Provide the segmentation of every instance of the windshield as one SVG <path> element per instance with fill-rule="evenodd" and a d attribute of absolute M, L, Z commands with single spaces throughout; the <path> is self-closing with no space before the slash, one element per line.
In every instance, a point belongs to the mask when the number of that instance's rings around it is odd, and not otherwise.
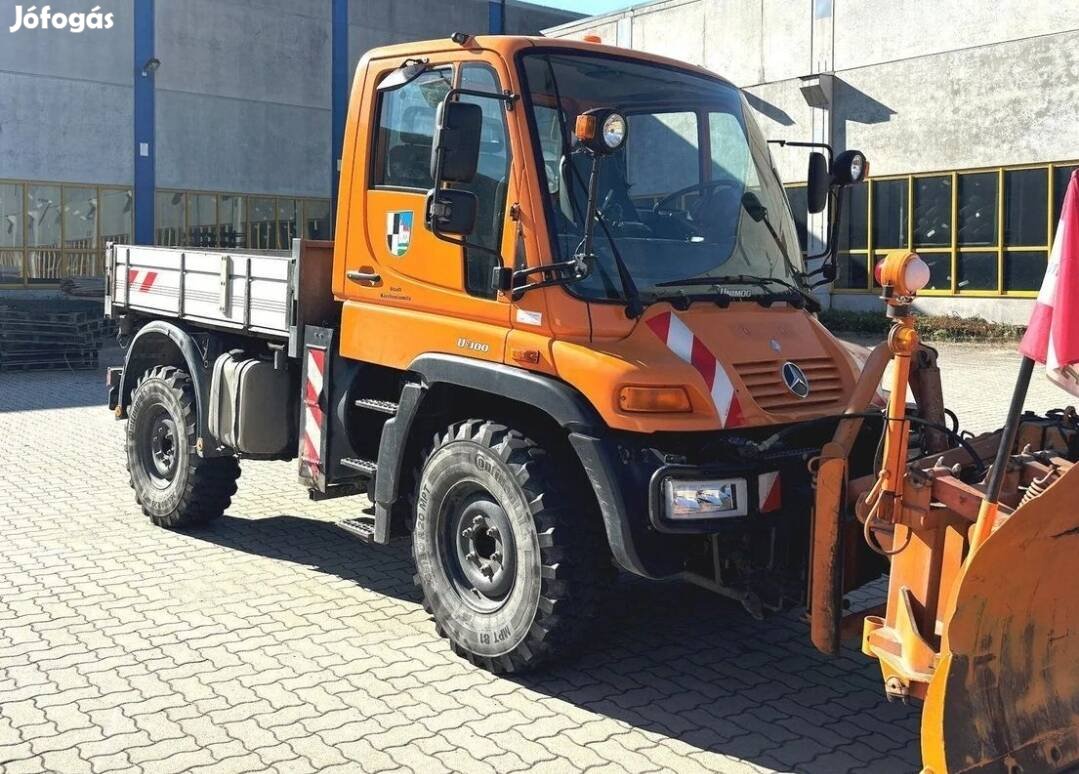
<path fill-rule="evenodd" d="M 589 53 L 529 53 L 521 58 L 529 105 L 542 154 L 541 174 L 547 190 L 556 260 L 567 260 L 577 252 L 582 242 L 591 158 L 577 148 L 572 132 L 577 114 L 596 107 L 610 107 L 626 115 L 629 128 L 624 148 L 600 161 L 597 198 L 600 221 L 596 228 L 594 269 L 586 279 L 570 286 L 570 291 L 595 301 L 624 298 L 613 253 L 617 249 L 646 301 L 683 292 L 702 293 L 700 284 L 696 288 L 660 287 L 661 283 L 709 276 L 756 275 L 801 284 L 802 258 L 790 210 L 765 144 L 737 88 L 720 80 L 653 64 Z M 728 287 L 720 283 L 722 290 L 736 296 L 765 291 L 751 286 Z"/>

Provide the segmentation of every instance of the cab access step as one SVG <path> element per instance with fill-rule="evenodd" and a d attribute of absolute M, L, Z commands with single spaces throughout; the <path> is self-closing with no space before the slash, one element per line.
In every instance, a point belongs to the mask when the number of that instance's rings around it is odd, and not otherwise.
<path fill-rule="evenodd" d="M 366 543 L 375 544 L 375 522 L 373 516 L 361 516 L 356 518 L 345 519 L 335 523 L 337 528 Z"/>

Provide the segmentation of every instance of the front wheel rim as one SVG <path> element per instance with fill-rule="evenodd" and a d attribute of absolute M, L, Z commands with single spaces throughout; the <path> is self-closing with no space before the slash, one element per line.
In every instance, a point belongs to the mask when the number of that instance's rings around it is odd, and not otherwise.
<path fill-rule="evenodd" d="M 158 404 L 153 407 L 151 415 L 146 420 L 147 431 L 140 434 L 140 456 L 143 468 L 154 487 L 160 489 L 165 489 L 171 486 L 176 474 L 180 456 L 179 439 L 176 423 L 164 406 Z"/>
<path fill-rule="evenodd" d="M 489 491 L 477 483 L 470 482 L 461 485 L 446 498 L 440 512 L 439 548 L 452 585 L 457 594 L 468 606 L 481 613 L 493 613 L 505 604 L 515 586 L 517 555 L 510 517 Z"/>

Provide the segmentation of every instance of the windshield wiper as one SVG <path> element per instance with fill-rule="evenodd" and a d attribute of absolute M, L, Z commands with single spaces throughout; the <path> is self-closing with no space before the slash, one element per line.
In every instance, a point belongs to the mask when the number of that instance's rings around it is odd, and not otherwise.
<path fill-rule="evenodd" d="M 747 190 L 743 195 L 741 201 L 742 206 L 755 222 L 763 223 L 775 245 L 778 249 L 792 276 L 805 276 L 793 264 L 788 254 L 785 242 L 777 232 L 768 215 L 768 211 L 756 194 Z"/>
<path fill-rule="evenodd" d="M 741 285 L 751 285 L 759 287 L 763 290 L 767 290 L 768 284 L 773 283 L 787 288 L 793 293 L 766 293 L 752 298 L 762 303 L 797 299 L 812 312 L 820 311 L 821 305 L 809 292 L 786 280 L 775 277 L 765 277 L 753 275 L 740 274 L 738 275 L 700 276 L 673 280 L 656 283 L 654 287 L 704 286 Z"/>

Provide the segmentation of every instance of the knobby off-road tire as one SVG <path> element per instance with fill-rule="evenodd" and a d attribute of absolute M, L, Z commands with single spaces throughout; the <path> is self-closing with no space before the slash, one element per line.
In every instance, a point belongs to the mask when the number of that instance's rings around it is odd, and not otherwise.
<path fill-rule="evenodd" d="M 169 528 L 182 528 L 202 525 L 220 516 L 230 504 L 241 471 L 236 457 L 202 458 L 197 453 L 197 413 L 193 386 L 187 373 L 172 366 L 158 366 L 147 371 L 137 383 L 128 412 L 126 435 L 127 466 L 131 485 L 144 514 L 156 525 Z"/>
<path fill-rule="evenodd" d="M 425 608 L 434 618 L 439 634 L 448 638 L 457 654 L 494 673 L 523 671 L 574 649 L 601 615 L 599 607 L 616 576 L 606 544 L 603 528 L 590 497 L 573 489 L 573 471 L 559 469 L 547 451 L 521 433 L 494 422 L 475 419 L 457 423 L 436 438 L 417 479 L 413 549 L 416 571 L 415 582 L 422 588 Z"/>

